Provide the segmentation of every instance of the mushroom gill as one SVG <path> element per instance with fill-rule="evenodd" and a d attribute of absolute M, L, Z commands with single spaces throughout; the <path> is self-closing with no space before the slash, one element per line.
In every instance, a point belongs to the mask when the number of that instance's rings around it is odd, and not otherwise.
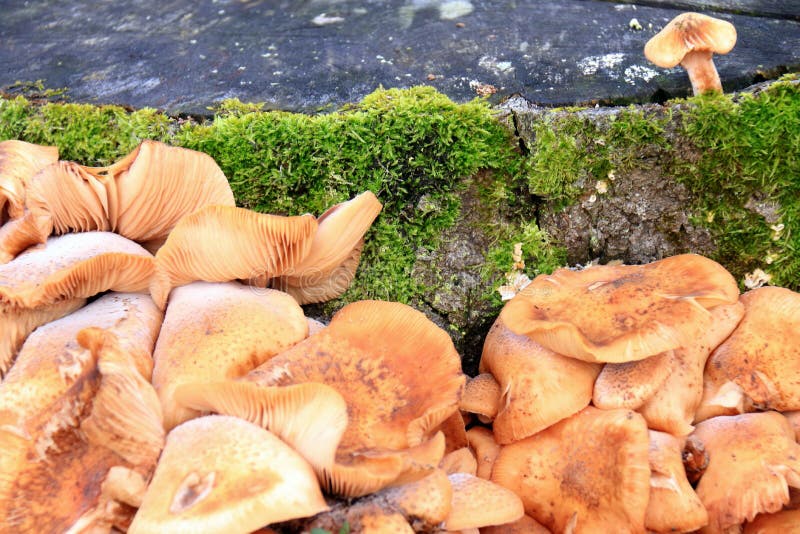
<path fill-rule="evenodd" d="M 310 215 L 287 217 L 256 213 L 245 209 L 225 206 L 209 206 L 181 218 L 163 245 L 156 254 L 156 272 L 150 287 L 154 300 L 160 307 L 164 308 L 171 288 L 195 281 L 224 282 L 243 279 L 280 276 L 297 264 L 308 254 L 317 225 L 316 220 Z"/>
<path fill-rule="evenodd" d="M 247 287 L 236 282 L 220 283 L 197 282 L 174 289 L 154 353 L 153 382 L 162 404 L 165 427 L 170 429 L 182 422 L 197 416 L 199 412 L 178 404 L 174 398 L 175 391 L 181 384 L 217 382 L 242 376 L 277 354 L 307 337 L 308 325 L 302 310 L 292 297 L 276 290 Z"/>
<path fill-rule="evenodd" d="M 597 265 L 578 271 L 560 269 L 551 275 L 539 275 L 503 308 L 503 320 L 514 333 L 523 334 L 556 353 L 591 362 L 619 363 L 643 359 L 691 343 L 691 325 L 709 314 L 707 309 L 720 304 L 735 303 L 739 293 L 736 281 L 720 264 L 698 255 L 683 254 L 644 265 Z"/>
<path fill-rule="evenodd" d="M 354 276 L 359 262 L 364 235 L 382 209 L 382 205 L 372 192 L 367 191 L 348 201 L 333 206 L 317 219 L 318 227 L 313 239 L 307 256 L 283 275 L 271 281 L 271 286 L 291 294 L 301 304 L 323 302 L 339 296 L 348 287 Z"/>
<path fill-rule="evenodd" d="M 0 142 L 0 226 L 10 219 L 20 218 L 24 214 L 26 198 L 26 188 L 29 180 L 38 172 L 58 159 L 58 148 L 53 146 L 43 146 L 16 140 L 8 140 Z"/>

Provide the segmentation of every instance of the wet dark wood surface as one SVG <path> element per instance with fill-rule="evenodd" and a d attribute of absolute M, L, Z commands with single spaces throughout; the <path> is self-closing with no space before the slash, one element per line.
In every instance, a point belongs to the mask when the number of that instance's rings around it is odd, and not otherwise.
<path fill-rule="evenodd" d="M 547 2 L 487 0 L 330 0 L 290 1 L 229 0 L 137 2 L 56 0 L 47 2 L 4 0 L 0 8 L 0 87 L 10 89 L 16 82 L 42 80 L 47 88 L 66 88 L 72 101 L 156 107 L 170 112 L 203 113 L 222 99 L 236 97 L 244 101 L 266 102 L 269 108 L 310 111 L 333 109 L 361 98 L 378 87 L 405 87 L 428 83 L 457 101 L 473 99 L 478 90 L 497 90 L 491 97 L 495 102 L 518 92 L 534 103 L 546 105 L 646 102 L 687 95 L 691 85 L 682 69 L 661 69 L 647 63 L 642 52 L 645 42 L 676 14 L 692 8 L 731 21 L 737 28 L 739 40 L 732 52 L 715 60 L 726 90 L 734 90 L 800 67 L 800 0 L 686 1 L 645 0 L 639 3 L 568 0 Z"/>

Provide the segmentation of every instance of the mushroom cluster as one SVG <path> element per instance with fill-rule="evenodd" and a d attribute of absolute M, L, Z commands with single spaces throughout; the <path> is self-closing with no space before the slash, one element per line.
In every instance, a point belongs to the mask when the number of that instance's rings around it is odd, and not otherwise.
<path fill-rule="evenodd" d="M 109 168 L 90 168 L 57 159 L 56 149 L 12 141 L 0 143 L 0 204 L 2 208 L 0 294 L 0 532 L 200 532 L 307 531 L 316 527 L 339 531 L 344 526 L 359 532 L 469 531 L 522 518 L 523 501 L 509 489 L 475 476 L 475 460 L 468 451 L 465 426 L 458 405 L 466 379 L 450 337 L 422 314 L 399 303 L 364 301 L 347 305 L 325 326 L 306 318 L 300 305 L 332 299 L 346 290 L 358 266 L 364 235 L 383 207 L 370 191 L 333 207 L 319 217 L 266 215 L 236 208 L 224 174 L 207 155 L 148 141 Z"/>
<path fill-rule="evenodd" d="M 479 374 L 467 382 L 459 407 L 476 419 L 466 434 L 481 476 L 512 490 L 523 500 L 527 524 L 534 521 L 553 532 L 705 532 L 784 532 L 781 526 L 796 521 L 800 482 L 800 449 L 797 416 L 800 405 L 800 350 L 796 338 L 800 328 L 800 294 L 781 288 L 761 287 L 740 295 L 735 280 L 723 267 L 704 257 L 687 253 L 644 265 L 594 265 L 581 270 L 562 269 L 536 278 L 507 303 L 485 340 Z"/>

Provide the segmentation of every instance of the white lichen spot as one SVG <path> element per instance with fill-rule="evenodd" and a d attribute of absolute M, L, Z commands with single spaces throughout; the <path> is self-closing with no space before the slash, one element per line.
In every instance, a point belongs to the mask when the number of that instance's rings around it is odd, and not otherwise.
<path fill-rule="evenodd" d="M 592 194 L 588 199 L 588 203 L 590 203 L 591 204 L 596 202 L 597 198 L 598 197 L 594 194 Z"/>
<path fill-rule="evenodd" d="M 484 56 L 479 59 L 478 64 L 481 67 L 487 70 L 491 71 L 497 75 L 505 74 L 509 74 L 513 72 L 514 68 L 511 62 L 507 61 L 500 61 L 496 58 L 491 56 Z"/>
<path fill-rule="evenodd" d="M 609 71 L 610 78 L 617 78 L 620 76 L 616 73 L 612 71 L 621 64 L 624 58 L 624 54 L 620 53 L 612 53 L 601 56 L 589 56 L 578 61 L 577 65 L 581 73 L 585 76 L 589 76 L 597 74 L 600 70 Z"/>
<path fill-rule="evenodd" d="M 629 25 L 628 25 L 630 29 L 636 31 L 640 31 L 644 29 L 638 20 L 639 19 L 633 18 L 629 21 Z"/>
<path fill-rule="evenodd" d="M 780 239 L 785 226 L 783 223 L 779 223 L 770 226 L 771 230 L 773 231 L 772 236 L 772 241 L 776 241 Z"/>
<path fill-rule="evenodd" d="M 453 20 L 470 14 L 475 9 L 470 1 L 458 0 L 453 0 L 451 1 L 446 1 L 441 3 L 439 7 L 440 19 L 443 20 Z"/>
<path fill-rule="evenodd" d="M 311 21 L 314 25 L 321 26 L 340 23 L 346 20 L 342 17 L 338 16 L 329 16 L 325 13 L 321 13 L 315 17 Z"/>
<path fill-rule="evenodd" d="M 595 186 L 595 188 L 598 194 L 605 194 L 608 190 L 608 183 L 604 180 L 598 180 Z"/>
<path fill-rule="evenodd" d="M 635 85 L 637 80 L 641 80 L 647 82 L 657 75 L 656 71 L 648 67 L 640 65 L 631 65 L 624 70 L 624 78 L 625 82 L 631 85 Z"/>
<path fill-rule="evenodd" d="M 610 181 L 614 181 L 616 178 L 615 172 L 616 171 L 612 170 L 608 172 L 607 177 Z"/>
<path fill-rule="evenodd" d="M 523 273 L 517 270 L 504 274 L 508 283 L 497 288 L 502 300 L 505 301 L 512 299 L 515 295 L 521 291 L 531 283 L 530 277 Z"/>
<path fill-rule="evenodd" d="M 753 272 L 745 275 L 744 284 L 746 288 L 750 289 L 754 289 L 766 285 L 771 280 L 772 276 L 761 269 L 757 267 Z"/>
<path fill-rule="evenodd" d="M 777 259 L 777 255 L 773 252 L 769 252 L 764 258 L 764 262 L 768 265 L 771 265 Z"/>

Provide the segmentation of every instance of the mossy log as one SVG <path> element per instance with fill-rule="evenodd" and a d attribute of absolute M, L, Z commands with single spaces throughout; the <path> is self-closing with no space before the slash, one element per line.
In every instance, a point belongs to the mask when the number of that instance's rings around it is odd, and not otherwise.
<path fill-rule="evenodd" d="M 376 91 L 359 103 L 333 113 L 314 116 L 260 111 L 260 105 L 227 100 L 210 119 L 175 118 L 151 109 L 128 111 L 118 107 L 42 102 L 21 97 L 0 99 L 0 140 L 12 138 L 59 146 L 61 157 L 89 165 L 106 165 L 132 150 L 141 139 L 150 138 L 206 152 L 215 158 L 226 174 L 240 206 L 277 214 L 321 213 L 326 207 L 369 188 L 384 202 L 384 211 L 368 235 L 359 272 L 350 289 L 338 300 L 306 310 L 326 317 L 350 301 L 372 298 L 405 302 L 420 308 L 452 334 L 468 372 L 476 372 L 484 335 L 502 304 L 497 288 L 513 270 L 532 277 L 560 266 L 619 260 L 636 264 L 691 250 L 719 260 L 739 279 L 760 268 L 778 285 L 800 289 L 800 80 L 790 74 L 779 81 L 734 95 L 710 95 L 656 105 L 619 108 L 539 109 L 516 97 L 497 108 L 482 100 L 457 105 L 430 87 Z"/>

